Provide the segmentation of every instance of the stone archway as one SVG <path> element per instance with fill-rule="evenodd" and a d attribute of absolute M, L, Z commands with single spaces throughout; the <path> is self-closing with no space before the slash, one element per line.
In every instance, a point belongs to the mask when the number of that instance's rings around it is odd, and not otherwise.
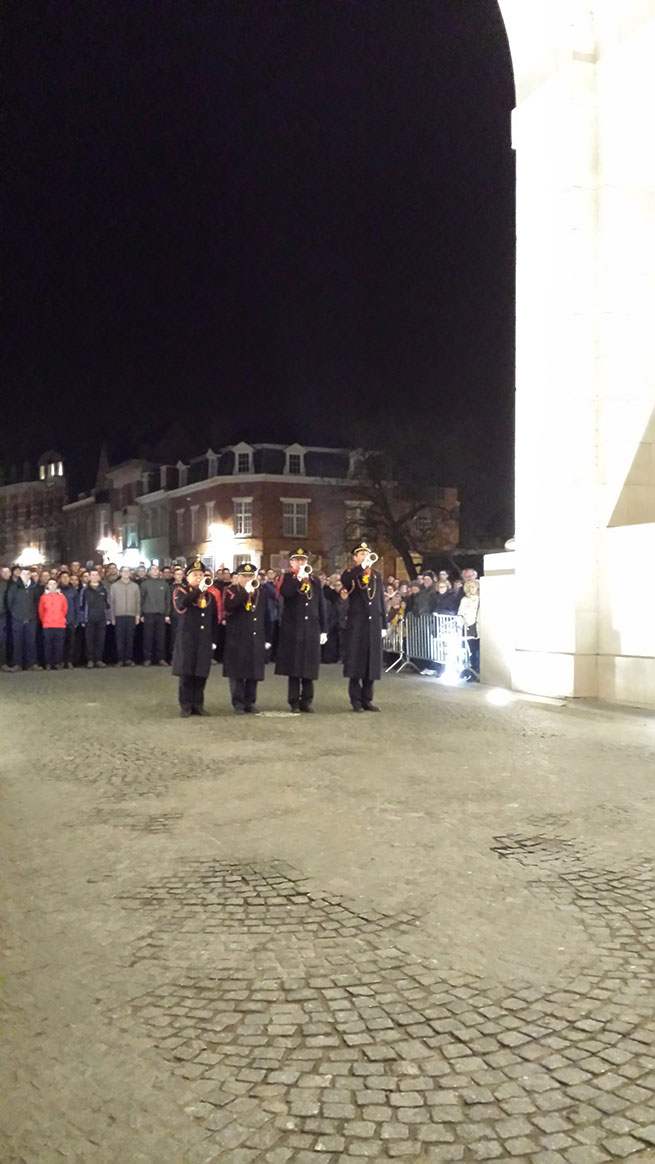
<path fill-rule="evenodd" d="M 655 402 L 655 152 L 652 145 L 652 111 L 655 106 L 655 0 L 499 0 L 509 39 L 515 73 L 517 104 L 513 116 L 513 140 L 517 156 L 516 553 L 488 559 L 485 571 L 488 678 L 497 682 L 503 673 L 517 690 L 556 696 L 593 696 L 631 704 L 655 705 L 655 605 L 651 596 L 655 569 L 655 445 L 650 420 Z M 639 577 L 646 585 L 648 601 L 637 602 Z"/>

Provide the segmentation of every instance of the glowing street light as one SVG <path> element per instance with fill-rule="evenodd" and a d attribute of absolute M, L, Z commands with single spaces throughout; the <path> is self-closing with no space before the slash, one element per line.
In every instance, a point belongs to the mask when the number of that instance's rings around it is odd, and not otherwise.
<path fill-rule="evenodd" d="M 34 547 L 26 547 L 16 560 L 16 564 L 23 568 L 27 568 L 38 565 L 43 564 L 45 559 L 39 550 Z"/>
<path fill-rule="evenodd" d="M 208 528 L 208 540 L 211 544 L 214 570 L 223 565 L 231 567 L 234 553 L 234 533 L 230 526 L 223 523 L 212 523 Z"/>

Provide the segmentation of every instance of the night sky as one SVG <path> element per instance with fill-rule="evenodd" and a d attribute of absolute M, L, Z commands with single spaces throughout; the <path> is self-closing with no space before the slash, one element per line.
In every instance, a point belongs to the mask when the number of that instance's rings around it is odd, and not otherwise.
<path fill-rule="evenodd" d="M 411 415 L 422 429 L 457 432 L 463 462 L 477 461 L 505 493 L 511 480 L 513 396 L 514 240 L 514 160 L 509 137 L 513 89 L 509 51 L 496 0 L 49 0 L 5 0 L 3 19 L 7 119 L 2 426 L 0 452 L 6 467 L 54 446 L 69 459 L 75 488 L 88 488 L 103 437 L 114 459 L 152 448 L 173 423 L 182 424 L 195 451 L 240 435 L 266 440 L 350 443 L 362 420 Z"/>

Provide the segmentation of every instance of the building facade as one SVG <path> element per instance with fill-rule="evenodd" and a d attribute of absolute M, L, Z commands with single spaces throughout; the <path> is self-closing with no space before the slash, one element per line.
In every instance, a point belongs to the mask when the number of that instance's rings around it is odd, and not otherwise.
<path fill-rule="evenodd" d="M 60 559 L 63 547 L 63 509 L 66 499 L 66 481 L 63 458 L 55 450 L 49 450 L 38 461 L 36 478 L 0 486 L 0 557 L 3 563 L 14 563 L 29 550 L 35 561 L 56 561 Z"/>

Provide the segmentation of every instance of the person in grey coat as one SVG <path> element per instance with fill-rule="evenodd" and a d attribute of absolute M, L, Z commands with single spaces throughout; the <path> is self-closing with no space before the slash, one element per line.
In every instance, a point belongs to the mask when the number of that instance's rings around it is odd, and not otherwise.
<path fill-rule="evenodd" d="M 133 654 L 134 634 L 141 615 L 141 588 L 131 579 L 129 567 L 122 567 L 117 581 L 113 582 L 110 588 L 110 607 L 112 624 L 115 626 L 117 658 L 117 666 L 134 666 Z"/>
<path fill-rule="evenodd" d="M 171 589 L 167 580 L 161 577 L 158 566 L 152 565 L 148 571 L 147 576 L 140 584 L 141 610 L 141 617 L 143 624 L 143 642 L 144 666 L 149 666 L 153 663 L 157 663 L 161 666 L 166 666 L 165 647 L 166 625 L 170 623 L 171 605 Z"/>

